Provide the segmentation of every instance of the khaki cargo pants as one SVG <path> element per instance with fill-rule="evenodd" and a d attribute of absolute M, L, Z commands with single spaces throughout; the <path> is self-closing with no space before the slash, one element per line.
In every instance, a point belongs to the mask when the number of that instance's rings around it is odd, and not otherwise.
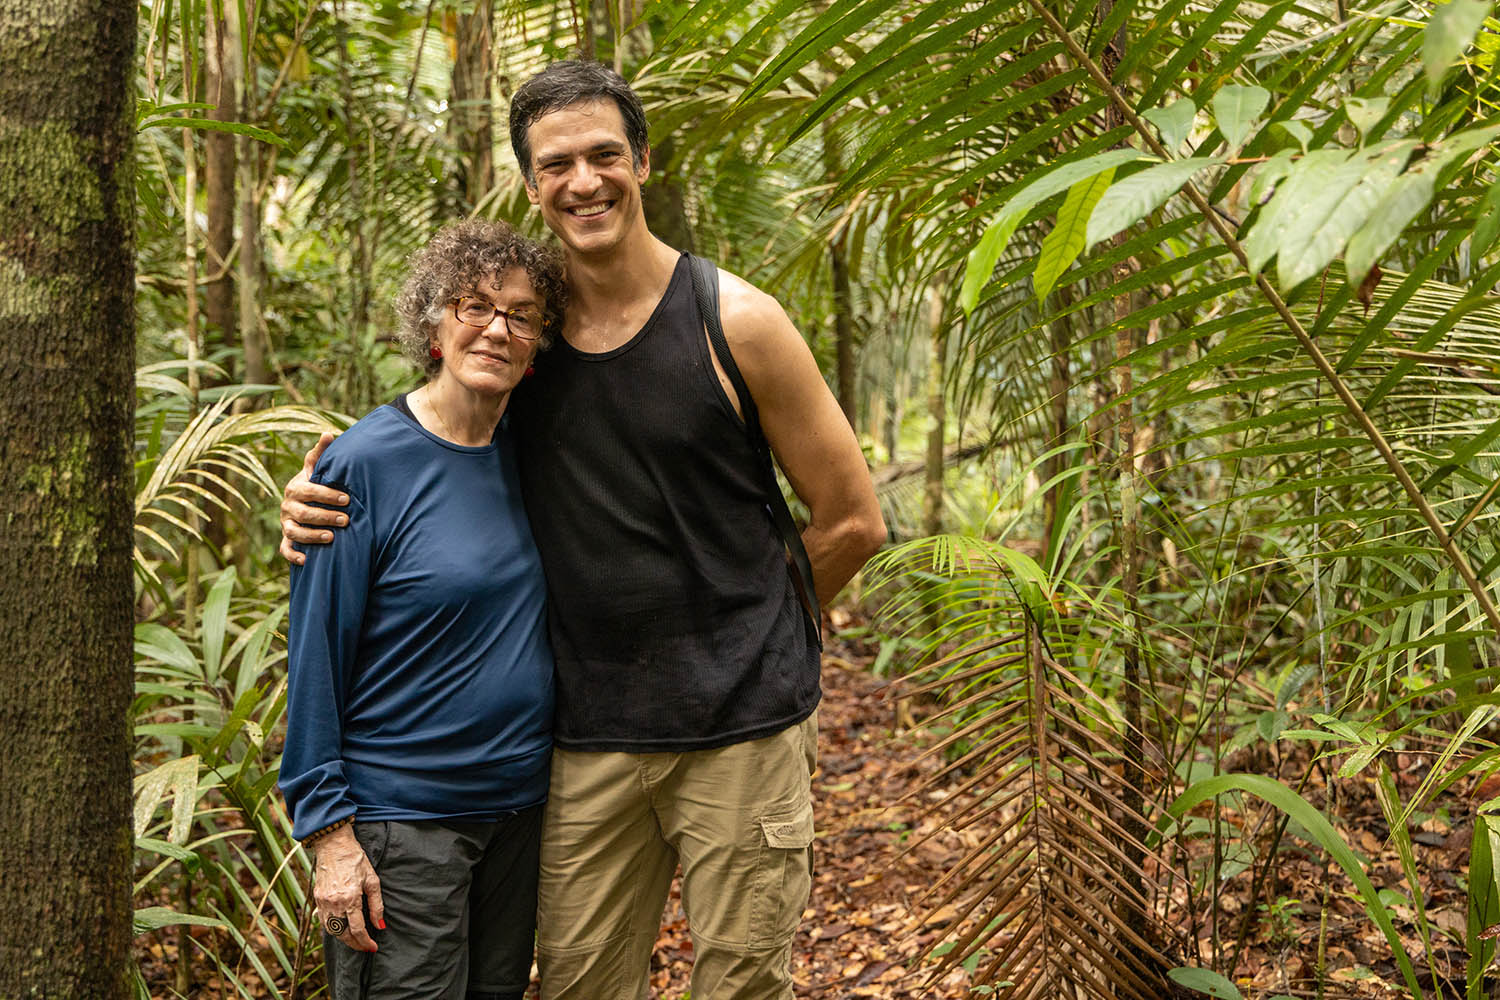
<path fill-rule="evenodd" d="M 816 763 L 816 712 L 809 719 L 772 736 L 717 749 L 679 753 L 593 753 L 555 749 L 543 832 L 538 910 L 538 950 L 543 1000 L 643 1000 L 647 997 L 649 964 L 675 868 L 681 863 L 683 900 L 694 945 L 692 1000 L 791 1000 L 790 947 L 809 895 L 813 825 L 809 780 Z"/>

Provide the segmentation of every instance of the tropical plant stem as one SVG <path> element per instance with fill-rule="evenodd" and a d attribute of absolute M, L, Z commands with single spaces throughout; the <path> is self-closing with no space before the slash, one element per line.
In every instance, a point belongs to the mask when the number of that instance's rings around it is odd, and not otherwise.
<path fill-rule="evenodd" d="M 1443 551 L 1469 589 L 1496 634 L 1500 636 L 1500 611 L 1418 486 L 1372 419 L 1264 274 L 1255 275 L 1255 285 L 1283 321 L 1388 466 L 1428 526 Z M 1026 1 L 1067 49 L 1076 63 L 1085 69 L 1151 150 L 1165 161 L 1172 158 L 1101 69 L 1050 10 L 1038 0 Z M 1248 267 L 1248 259 L 1237 237 L 1191 181 L 1182 190 L 1243 266 Z"/>

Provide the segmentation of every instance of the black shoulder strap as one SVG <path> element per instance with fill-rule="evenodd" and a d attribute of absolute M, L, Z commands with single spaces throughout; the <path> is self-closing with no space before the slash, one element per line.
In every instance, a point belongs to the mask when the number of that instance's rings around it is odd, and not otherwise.
<path fill-rule="evenodd" d="M 790 554 L 804 610 L 812 624 L 821 650 L 822 646 L 821 625 L 809 557 L 777 481 L 773 458 L 759 422 L 757 408 L 730 351 L 720 318 L 717 268 L 713 262 L 690 254 L 690 270 L 695 297 L 717 359 L 738 396 L 749 442 L 757 457 L 767 497 L 767 506 Z"/>

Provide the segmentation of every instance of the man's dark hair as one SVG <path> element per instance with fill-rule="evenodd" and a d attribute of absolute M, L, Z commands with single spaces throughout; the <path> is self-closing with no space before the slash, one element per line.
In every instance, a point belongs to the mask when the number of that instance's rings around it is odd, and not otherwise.
<path fill-rule="evenodd" d="M 510 106 L 509 125 L 512 147 L 527 183 L 535 185 L 528 131 L 530 126 L 547 113 L 560 110 L 579 103 L 603 99 L 612 100 L 619 109 L 631 151 L 633 166 L 642 163 L 648 147 L 648 130 L 643 104 L 626 81 L 609 66 L 595 62 L 569 60 L 556 62 L 539 74 L 526 81 L 513 95 Z"/>

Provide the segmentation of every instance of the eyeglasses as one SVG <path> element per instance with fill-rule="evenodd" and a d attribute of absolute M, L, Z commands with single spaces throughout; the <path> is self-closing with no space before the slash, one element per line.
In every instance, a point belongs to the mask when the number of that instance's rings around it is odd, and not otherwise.
<path fill-rule="evenodd" d="M 525 340 L 535 340 L 540 337 L 542 325 L 541 316 L 533 310 L 524 309 L 508 310 L 500 308 L 486 300 L 474 297 L 461 297 L 454 302 L 454 316 L 460 323 L 480 329 L 488 327 L 497 314 L 503 317 L 508 333 L 515 338 Z"/>

